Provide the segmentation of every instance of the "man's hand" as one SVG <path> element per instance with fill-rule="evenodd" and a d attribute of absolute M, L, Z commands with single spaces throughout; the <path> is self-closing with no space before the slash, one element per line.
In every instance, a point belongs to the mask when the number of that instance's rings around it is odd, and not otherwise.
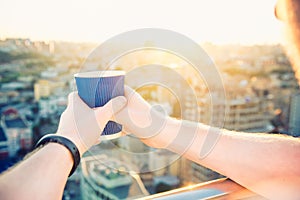
<path fill-rule="evenodd" d="M 102 107 L 97 108 L 93 109 L 87 106 L 81 99 L 76 92 L 69 93 L 68 101 L 68 105 L 66 109 L 61 116 L 57 134 L 67 137 L 75 143 L 79 150 L 81 155 L 93 145 L 100 142 L 100 137 L 101 133 L 105 126 L 108 121 L 112 119 L 114 115 L 118 112 L 125 106 L 127 102 L 126 98 L 122 96 L 114 98 Z"/>
<path fill-rule="evenodd" d="M 164 147 L 164 144 L 162 144 L 161 135 L 161 131 L 166 125 L 168 121 L 168 117 L 155 109 L 139 95 L 139 94 L 129 87 L 125 85 L 125 97 L 127 98 L 128 102 L 126 107 L 116 114 L 115 119 L 118 123 L 122 124 L 125 132 L 129 134 L 133 134 L 146 144 L 153 147 L 160 148 Z"/>

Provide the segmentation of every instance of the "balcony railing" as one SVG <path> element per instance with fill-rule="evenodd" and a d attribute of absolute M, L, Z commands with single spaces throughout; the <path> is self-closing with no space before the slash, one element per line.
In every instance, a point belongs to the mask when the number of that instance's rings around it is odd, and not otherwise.
<path fill-rule="evenodd" d="M 173 190 L 152 195 L 141 198 L 144 200 L 156 199 L 157 200 L 169 200 L 192 199 L 196 199 L 225 200 L 238 199 L 265 200 L 265 198 L 256 194 L 227 178 L 219 179 L 203 183 L 193 185 Z"/>

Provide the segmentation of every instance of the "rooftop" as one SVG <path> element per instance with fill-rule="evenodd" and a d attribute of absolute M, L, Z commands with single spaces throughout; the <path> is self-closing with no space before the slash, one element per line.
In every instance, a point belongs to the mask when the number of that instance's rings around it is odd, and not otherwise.
<path fill-rule="evenodd" d="M 173 185 L 175 186 L 180 184 L 180 183 L 179 179 L 175 176 L 167 175 L 163 176 L 160 176 L 154 177 L 154 183 L 156 184 L 163 183 L 169 185 Z"/>
<path fill-rule="evenodd" d="M 19 118 L 9 119 L 5 119 L 5 124 L 7 128 L 27 128 L 26 124 L 25 123 L 22 118 L 18 117 Z"/>
<path fill-rule="evenodd" d="M 82 158 L 81 164 L 82 170 L 81 174 L 82 178 L 82 187 L 87 188 L 83 192 L 83 194 L 87 199 L 95 197 L 101 197 L 102 194 L 111 199 L 134 199 L 145 196 L 149 194 L 144 187 L 140 178 L 136 173 L 130 171 L 128 174 L 127 170 L 129 169 L 126 164 L 116 159 L 109 159 L 105 154 L 99 154 L 101 155 L 86 156 Z M 88 188 L 93 188 L 93 191 L 88 191 Z"/>

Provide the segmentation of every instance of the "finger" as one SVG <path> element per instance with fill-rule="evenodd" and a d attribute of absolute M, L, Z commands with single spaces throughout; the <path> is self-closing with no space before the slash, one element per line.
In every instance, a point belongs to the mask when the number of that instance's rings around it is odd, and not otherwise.
<path fill-rule="evenodd" d="M 125 97 L 127 98 L 128 102 L 129 102 L 133 104 L 138 108 L 138 107 L 148 104 L 141 95 L 131 88 L 129 86 L 125 85 L 124 90 Z"/>
<path fill-rule="evenodd" d="M 99 137 L 96 141 L 94 145 L 97 145 L 101 143 L 101 141 L 102 141 L 100 137 Z"/>
<path fill-rule="evenodd" d="M 117 113 L 123 108 L 124 108 L 127 103 L 127 99 L 123 96 L 120 96 L 113 99 L 112 99 L 102 107 L 98 108 L 97 107 L 94 111 L 98 122 L 99 121 L 100 122 L 101 121 L 105 123 L 104 126 L 108 120 L 109 120 Z M 100 123 L 101 125 L 103 124 L 101 123 Z"/>
<path fill-rule="evenodd" d="M 73 107 L 74 105 L 74 109 L 79 109 L 79 108 L 83 110 L 89 110 L 91 109 L 81 98 L 78 94 L 78 92 L 72 92 L 71 94 L 70 92 L 69 98 L 69 102 L 73 103 L 72 104 Z"/>
<path fill-rule="evenodd" d="M 74 96 L 76 92 L 71 92 L 70 94 L 69 92 L 68 99 L 68 105 L 67 103 L 68 107 L 69 107 L 73 106 L 74 98 Z"/>
<path fill-rule="evenodd" d="M 136 91 L 134 90 L 130 87 L 126 85 L 124 87 L 124 92 L 126 97 L 129 96 L 129 95 L 134 93 Z"/>
<path fill-rule="evenodd" d="M 124 93 L 125 97 L 129 100 L 129 99 L 133 99 L 142 98 L 139 94 L 140 93 L 138 93 L 133 89 L 128 86 L 125 85 L 124 89 Z"/>

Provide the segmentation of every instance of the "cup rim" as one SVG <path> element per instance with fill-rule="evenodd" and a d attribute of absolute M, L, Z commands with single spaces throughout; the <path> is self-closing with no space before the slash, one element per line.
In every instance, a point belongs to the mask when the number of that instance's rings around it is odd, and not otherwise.
<path fill-rule="evenodd" d="M 74 74 L 74 77 L 83 78 L 93 78 L 108 77 L 123 76 L 125 75 L 125 71 L 119 70 L 107 70 L 105 71 L 93 71 L 85 72 L 81 72 Z"/>

